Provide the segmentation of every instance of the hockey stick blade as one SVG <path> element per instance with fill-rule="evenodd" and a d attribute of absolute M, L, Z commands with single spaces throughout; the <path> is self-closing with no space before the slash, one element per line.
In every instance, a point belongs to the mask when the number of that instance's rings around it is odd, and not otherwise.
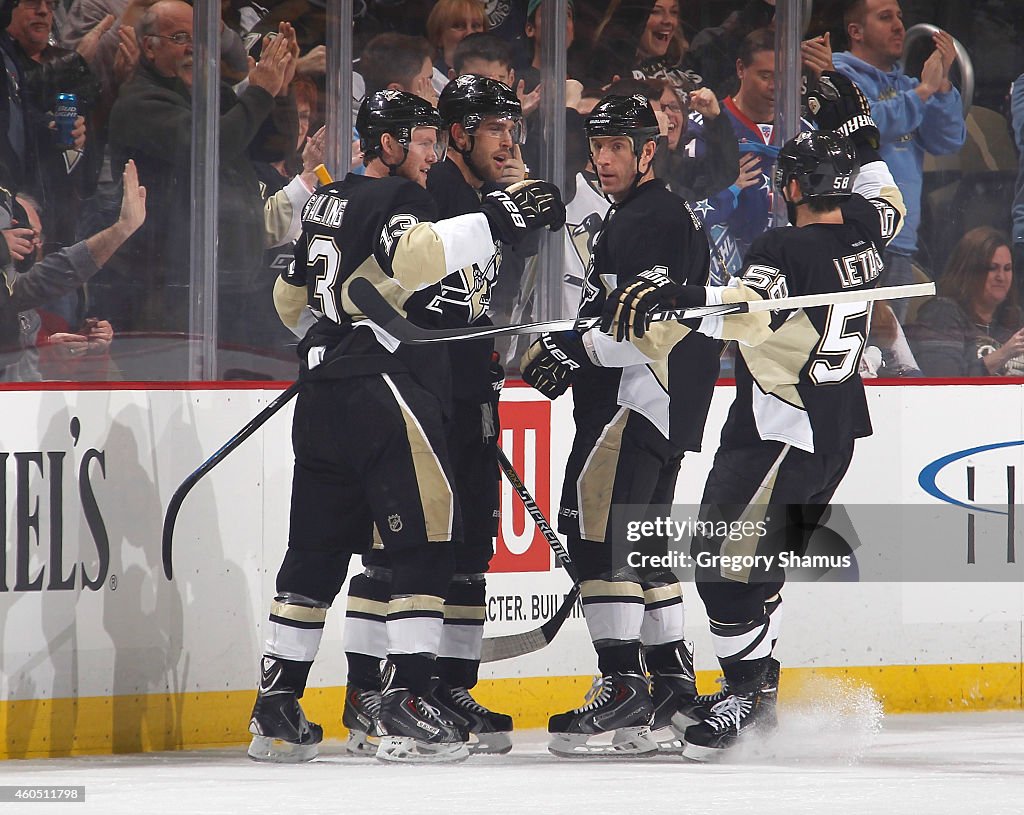
<path fill-rule="evenodd" d="M 351 283 L 348 290 L 352 300 L 363 314 L 398 341 L 407 344 L 430 344 L 504 336 L 573 330 L 585 331 L 599 324 L 600 318 L 554 320 L 504 326 L 472 326 L 447 329 L 427 329 L 415 325 L 399 314 L 367 279 L 358 278 Z M 933 295 L 936 287 L 931 282 L 863 290 L 794 296 L 783 298 L 665 310 L 651 315 L 652 322 L 672 320 L 677 321 L 709 317 L 826 306 L 849 302 L 867 302 Z"/>
<path fill-rule="evenodd" d="M 162 531 L 162 559 L 164 574 L 169 581 L 173 578 L 172 557 L 172 549 L 174 525 L 182 503 L 192 488 L 214 467 L 242 443 L 298 393 L 301 384 L 297 381 L 283 391 L 199 467 L 183 480 L 172 496 L 165 514 Z"/>
<path fill-rule="evenodd" d="M 580 594 L 580 585 L 575 583 L 553 616 L 538 628 L 527 632 L 484 639 L 482 643 L 481 662 L 485 663 L 503 660 L 525 655 L 542 649 L 552 641 L 575 606 Z"/>

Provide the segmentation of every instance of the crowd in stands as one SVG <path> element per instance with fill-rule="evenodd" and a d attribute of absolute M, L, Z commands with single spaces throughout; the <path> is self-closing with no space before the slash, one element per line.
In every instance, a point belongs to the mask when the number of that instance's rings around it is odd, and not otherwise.
<path fill-rule="evenodd" d="M 195 291 L 190 277 L 194 10 L 185 0 L 1 0 L 0 51 L 7 77 L 0 104 L 0 256 L 7 286 L 0 293 L 0 379 L 182 379 Z M 433 102 L 451 79 L 472 72 L 509 85 L 524 107 L 524 135 L 515 157 L 535 176 L 546 154 L 541 100 L 553 81 L 565 82 L 565 268 L 540 269 L 537 244 L 508 252 L 491 307 L 495 323 L 530 318 L 537 281 L 560 278 L 563 317 L 573 314 L 593 244 L 610 207 L 591 175 L 583 119 L 605 93 L 644 94 L 663 121 L 656 175 L 707 224 L 716 283 L 740 272 L 749 243 L 766 229 L 786 223 L 771 177 L 781 139 L 776 132 L 775 3 L 770 0 L 724 0 L 700 4 L 671 0 L 568 0 L 565 24 L 567 76 L 547 76 L 541 45 L 552 3 L 533 0 L 363 0 L 353 21 L 353 102 L 386 87 L 411 92 Z M 981 18 L 948 10 L 979 6 L 962 0 L 945 4 L 939 20 L 933 4 L 893 0 L 816 1 L 801 50 L 805 86 L 834 69 L 855 81 L 869 100 L 881 135 L 881 149 L 909 207 L 905 227 L 886 253 L 882 286 L 935 279 L 939 296 L 925 302 L 898 301 L 875 309 L 863 376 L 991 376 L 1024 374 L 1024 332 L 1013 268 L 1024 264 L 1024 138 L 1024 21 L 1010 19 L 1003 59 L 979 58 L 975 103 L 968 111 L 958 89 L 964 73 L 954 34 L 970 53 L 999 34 L 983 20 L 1000 13 L 998 3 L 983 1 Z M 219 377 L 284 379 L 294 375 L 294 336 L 280 325 L 272 304 L 273 280 L 289 265 L 303 206 L 318 182 L 313 172 L 325 153 L 326 31 L 332 23 L 323 0 L 223 0 L 222 8 L 216 270 Z M 123 221 L 127 165 L 145 189 L 147 214 L 108 258 L 84 257 L 83 242 Z M 905 53 L 907 29 L 913 21 L 944 25 L 914 67 Z M 363 169 L 358 139 L 353 137 L 351 167 L 333 168 L 335 175 Z M 65 269 L 66 279 L 35 287 L 33 275 Z"/>

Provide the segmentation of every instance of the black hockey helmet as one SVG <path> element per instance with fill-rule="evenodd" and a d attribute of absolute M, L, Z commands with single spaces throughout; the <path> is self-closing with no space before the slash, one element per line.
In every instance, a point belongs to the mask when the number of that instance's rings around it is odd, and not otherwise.
<path fill-rule="evenodd" d="M 784 190 L 790 179 L 795 178 L 799 185 L 803 199 L 843 201 L 850 196 L 859 166 L 855 149 L 848 138 L 832 131 L 805 131 L 787 142 L 780 151 L 776 164 L 774 183 L 780 191 Z"/>
<path fill-rule="evenodd" d="M 585 124 L 588 139 L 605 136 L 625 136 L 631 138 L 635 155 L 639 158 L 644 144 L 648 141 L 657 141 L 660 131 L 658 120 L 650 103 L 644 95 L 638 93 L 629 96 L 609 95 L 601 99 L 587 118 Z"/>
<path fill-rule="evenodd" d="M 482 121 L 488 117 L 521 121 L 523 116 L 521 103 L 513 90 L 505 84 L 489 78 L 470 74 L 465 74 L 449 82 L 440 94 L 438 105 L 439 114 L 445 128 L 449 129 L 455 123 L 461 124 L 471 135 Z M 515 138 L 519 142 L 521 134 Z"/>
<path fill-rule="evenodd" d="M 386 133 L 391 134 L 404 148 L 410 140 L 414 129 L 418 127 L 429 127 L 437 129 L 439 142 L 443 154 L 443 143 L 441 118 L 428 100 L 407 92 L 389 89 L 379 91 L 364 98 L 359 108 L 356 119 L 356 129 L 360 138 L 360 147 L 367 162 L 381 155 L 381 137 Z M 392 173 L 405 161 L 389 167 Z"/>

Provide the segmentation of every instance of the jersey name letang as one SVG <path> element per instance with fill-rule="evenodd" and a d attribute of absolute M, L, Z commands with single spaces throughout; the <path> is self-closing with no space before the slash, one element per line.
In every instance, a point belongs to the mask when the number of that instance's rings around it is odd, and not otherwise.
<path fill-rule="evenodd" d="M 879 277 L 884 267 L 881 256 L 873 245 L 866 249 L 855 254 L 844 256 L 840 259 L 833 260 L 839 276 L 840 282 L 843 288 L 852 288 L 869 283 Z"/>

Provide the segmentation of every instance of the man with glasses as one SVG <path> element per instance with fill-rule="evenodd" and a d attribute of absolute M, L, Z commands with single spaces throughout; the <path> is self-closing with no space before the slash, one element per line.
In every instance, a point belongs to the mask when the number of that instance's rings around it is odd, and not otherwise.
<path fill-rule="evenodd" d="M 190 218 L 192 208 L 191 171 L 193 52 L 193 9 L 182 0 L 161 0 L 146 10 L 136 30 L 142 56 L 135 77 L 123 87 L 109 117 L 112 165 L 118 167 L 128 158 L 134 158 L 162 218 L 142 230 L 117 258 L 117 266 L 106 271 L 99 297 L 104 299 L 104 312 L 123 330 L 184 331 L 188 329 Z M 278 36 L 267 44 L 248 76 L 248 86 L 237 95 L 226 83 L 221 85 L 218 226 L 218 324 L 220 341 L 258 347 L 264 327 L 254 316 L 264 312 L 255 301 L 254 276 L 262 272 L 262 251 L 270 244 L 258 180 L 252 160 L 279 161 L 297 140 L 297 111 L 287 89 L 295 71 L 297 48 L 292 27 L 283 23 Z M 291 210 L 301 209 L 312 190 L 291 187 Z"/>

